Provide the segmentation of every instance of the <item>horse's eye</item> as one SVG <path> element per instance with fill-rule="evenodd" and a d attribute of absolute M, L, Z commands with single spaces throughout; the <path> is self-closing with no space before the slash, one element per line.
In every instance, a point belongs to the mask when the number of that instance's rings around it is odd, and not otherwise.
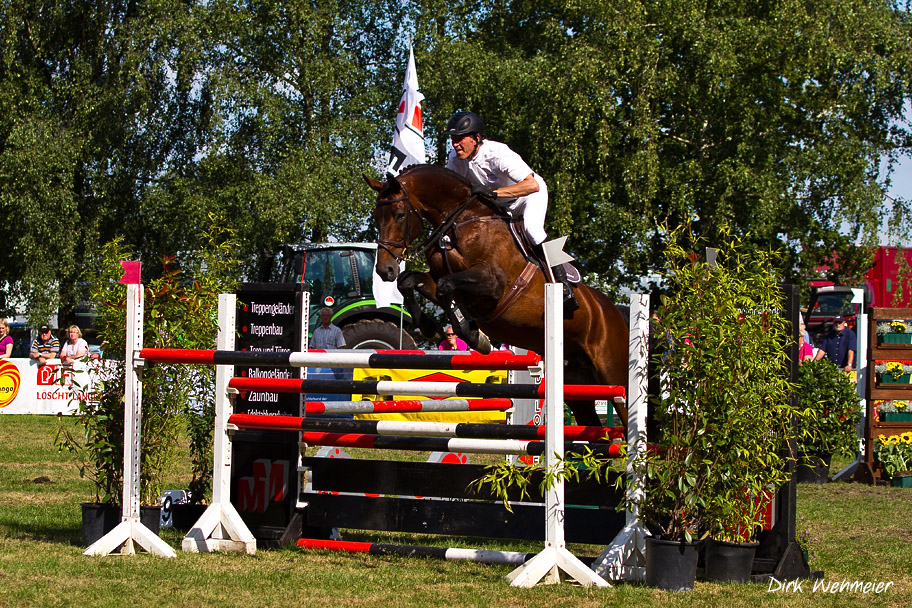
<path fill-rule="evenodd" d="M 406 214 L 405 212 L 396 212 L 395 215 L 396 222 L 401 221 L 405 218 Z"/>

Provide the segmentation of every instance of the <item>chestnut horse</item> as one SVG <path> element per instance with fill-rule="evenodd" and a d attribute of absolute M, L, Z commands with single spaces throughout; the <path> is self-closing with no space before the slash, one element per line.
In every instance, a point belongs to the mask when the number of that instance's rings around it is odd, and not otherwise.
<path fill-rule="evenodd" d="M 458 174 L 436 165 L 417 165 L 383 183 L 365 176 L 366 181 L 378 194 L 374 216 L 379 231 L 376 271 L 384 281 L 397 281 L 413 320 L 427 338 L 439 336 L 439 324 L 422 314 L 414 296 L 415 291 L 442 307 L 457 333 L 472 347 L 485 352 L 491 348 L 488 339 L 542 353 L 544 348 L 544 273 L 538 268 L 523 289 L 517 281 L 528 264 L 511 234 L 506 217 L 493 203 L 472 195 L 469 182 Z M 605 295 L 582 284 L 574 290 L 580 307 L 565 319 L 564 334 L 565 381 L 569 384 L 594 384 L 627 385 L 628 368 L 628 329 L 622 314 Z M 567 401 L 578 424 L 592 426 L 600 424 L 592 401 Z M 424 254 L 429 268 L 429 273 L 399 272 L 399 262 Z M 432 225 L 431 235 L 419 245 L 411 246 L 422 234 L 424 219 Z M 506 307 L 502 304 L 510 291 L 518 291 Z M 615 406 L 626 425 L 626 407 Z"/>

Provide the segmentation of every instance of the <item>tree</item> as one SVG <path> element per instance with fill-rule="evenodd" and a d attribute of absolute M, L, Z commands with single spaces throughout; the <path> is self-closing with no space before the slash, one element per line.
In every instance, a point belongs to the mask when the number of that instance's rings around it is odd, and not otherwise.
<path fill-rule="evenodd" d="M 379 147 L 389 141 L 401 75 L 393 63 L 396 34 L 404 5 L 398 1 L 372 2 L 349 1 L 279 2 L 268 0 L 241 3 L 226 0 L 210 3 L 210 16 L 215 34 L 209 57 L 213 87 L 217 92 L 217 120 L 206 156 L 200 163 L 193 187 L 207 193 L 210 202 L 239 220 L 238 237 L 242 247 L 261 262 L 282 243 L 304 238 L 321 242 L 330 237 L 355 239 L 374 229 L 370 223 L 371 197 L 359 175 L 377 165 Z"/>
<path fill-rule="evenodd" d="M 551 194 L 550 227 L 555 232 L 568 233 L 584 268 L 608 284 L 633 284 L 659 267 L 667 236 L 660 228 L 692 221 L 698 236 L 718 241 L 722 225 L 753 236 L 754 246 L 783 248 L 786 276 L 795 281 L 836 252 L 839 279 L 858 275 L 870 251 L 854 251 L 854 244 L 874 245 L 886 217 L 908 217 L 908 201 L 885 201 L 889 160 L 910 149 L 910 132 L 902 110 L 909 97 L 910 40 L 908 11 L 897 3 L 880 0 L 757 3 L 650 0 L 516 2 L 455 4 L 451 9 L 424 3 L 438 17 L 421 31 L 427 54 L 416 57 L 428 76 L 423 82 L 430 124 L 440 130 L 450 112 L 458 107 L 476 109 L 489 123 L 492 137 L 508 142 L 547 180 Z"/>
<path fill-rule="evenodd" d="M 5 1 L 0 26 L 0 181 L 0 211 L 7 220 L 6 251 L 12 253 L 0 261 L 0 272 L 17 293 L 26 297 L 31 323 L 45 322 L 59 306 L 63 324 L 82 296 L 86 255 L 120 234 L 141 247 L 148 242 L 146 196 L 163 173 L 195 158 L 194 125 L 206 100 L 194 90 L 193 48 L 184 32 L 193 31 L 193 3 L 176 0 L 59 3 L 33 0 Z"/>

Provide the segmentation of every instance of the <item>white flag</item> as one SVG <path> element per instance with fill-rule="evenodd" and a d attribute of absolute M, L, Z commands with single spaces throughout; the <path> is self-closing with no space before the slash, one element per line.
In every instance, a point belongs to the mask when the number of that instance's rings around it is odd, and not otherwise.
<path fill-rule="evenodd" d="M 382 308 L 389 307 L 393 304 L 403 304 L 403 297 L 398 289 L 396 281 L 386 282 L 381 279 L 377 273 L 376 269 L 376 265 L 373 266 L 372 290 L 376 308 Z M 400 262 L 400 272 L 404 271 L 404 262 Z"/>
<path fill-rule="evenodd" d="M 403 91 L 398 108 L 393 141 L 390 151 L 390 161 L 386 171 L 395 175 L 412 164 L 425 164 L 426 158 L 423 135 L 423 121 L 421 103 L 424 97 L 418 90 L 417 72 L 411 46 L 403 86 Z M 372 289 L 377 308 L 388 307 L 392 304 L 403 304 L 403 298 L 397 287 L 395 282 L 383 282 L 378 275 L 374 266 Z M 400 263 L 400 272 L 404 270 L 404 263 Z"/>
<path fill-rule="evenodd" d="M 387 171 L 397 176 L 400 171 L 413 164 L 425 164 L 426 156 L 423 135 L 423 121 L 421 105 L 424 96 L 419 92 L 417 74 L 413 53 L 410 46 L 408 63 L 403 86 L 403 93 L 399 104 L 393 141 L 390 151 L 390 159 Z"/>

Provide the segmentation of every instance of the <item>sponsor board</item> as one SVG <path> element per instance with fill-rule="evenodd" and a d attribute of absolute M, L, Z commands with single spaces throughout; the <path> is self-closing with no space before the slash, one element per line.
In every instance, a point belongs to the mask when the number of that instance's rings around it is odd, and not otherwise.
<path fill-rule="evenodd" d="M 445 372 L 422 370 L 354 369 L 353 380 L 394 381 L 416 381 L 425 382 L 430 381 L 453 382 L 489 383 L 503 384 L 507 382 L 508 372 L 483 370 L 475 371 L 449 371 Z M 468 412 L 410 412 L 394 414 L 358 414 L 355 419 L 372 420 L 403 420 L 453 422 L 497 423 L 506 421 L 506 413 L 502 411 L 472 411 Z M 439 399 L 439 397 L 404 395 L 380 395 L 352 394 L 351 400 L 392 400 L 415 399 Z"/>
<path fill-rule="evenodd" d="M 0 414 L 39 414 L 43 415 L 72 414 L 77 410 L 79 399 L 93 399 L 97 363 L 90 367 L 78 361 L 73 367 L 50 364 L 39 366 L 36 361 L 29 358 L 14 358 L 0 361 Z"/>

